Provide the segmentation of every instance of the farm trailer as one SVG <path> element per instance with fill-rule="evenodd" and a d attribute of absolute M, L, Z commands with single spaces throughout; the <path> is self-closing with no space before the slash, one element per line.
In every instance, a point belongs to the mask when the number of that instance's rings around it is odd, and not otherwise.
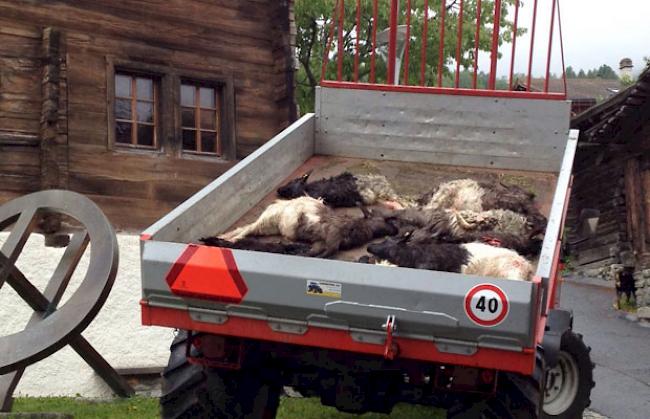
<path fill-rule="evenodd" d="M 563 221 L 566 213 L 578 133 L 569 129 L 569 102 L 555 99 L 436 94 L 385 88 L 354 89 L 331 86 L 318 88 L 315 114 L 308 114 L 142 233 L 142 324 L 179 329 L 164 376 L 164 392 L 161 402 L 164 416 L 274 417 L 282 386 L 291 386 L 306 396 L 319 396 L 323 403 L 347 412 L 388 411 L 398 402 L 426 404 L 448 409 L 448 417 L 577 417 L 588 404 L 592 370 L 587 347 L 572 329 L 572 314 L 559 308 L 560 282 L 559 261 Z M 279 184 L 309 169 L 325 176 L 352 167 L 381 169 L 391 181 L 431 188 L 433 178 L 506 176 L 536 185 L 541 208 L 549 219 L 534 279 L 528 283 L 448 273 L 208 247 L 194 244 L 200 237 L 220 233 L 257 216 L 272 199 Z"/>

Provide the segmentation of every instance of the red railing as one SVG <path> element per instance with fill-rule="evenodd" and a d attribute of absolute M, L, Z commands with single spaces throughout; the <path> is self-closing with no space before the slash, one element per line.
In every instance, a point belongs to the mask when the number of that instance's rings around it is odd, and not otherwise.
<path fill-rule="evenodd" d="M 321 85 L 331 87 L 389 90 L 503 97 L 520 97 L 546 99 L 565 99 L 567 90 L 561 25 L 560 0 L 534 0 L 527 2 L 503 0 L 336 0 L 333 13 L 327 24 L 328 35 L 323 60 Z M 548 36 L 545 65 L 539 78 L 534 77 L 536 45 L 547 32 Z M 561 77 L 553 77 L 551 71 L 554 53 L 561 58 Z M 521 43 L 516 42 L 525 36 L 530 38 L 529 50 L 524 58 Z M 516 72 L 516 65 L 527 68 L 520 73 Z M 554 41 L 559 41 L 559 49 L 553 49 Z M 509 58 L 502 58 L 503 52 L 511 54 Z M 474 27 L 470 32 L 463 29 L 468 26 Z M 488 39 L 489 49 L 485 46 Z"/>

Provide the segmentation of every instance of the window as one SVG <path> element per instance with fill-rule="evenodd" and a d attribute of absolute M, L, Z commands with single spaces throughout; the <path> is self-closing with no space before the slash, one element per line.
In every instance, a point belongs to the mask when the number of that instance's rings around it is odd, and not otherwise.
<path fill-rule="evenodd" d="M 220 89 L 197 83 L 181 82 L 181 114 L 182 148 L 184 152 L 222 156 L 222 142 L 220 126 L 221 116 Z"/>
<path fill-rule="evenodd" d="M 157 109 L 158 103 L 158 87 L 155 79 L 147 76 L 116 72 L 115 77 L 115 145 L 123 146 L 155 149 L 158 145 L 157 133 L 158 121 Z"/>

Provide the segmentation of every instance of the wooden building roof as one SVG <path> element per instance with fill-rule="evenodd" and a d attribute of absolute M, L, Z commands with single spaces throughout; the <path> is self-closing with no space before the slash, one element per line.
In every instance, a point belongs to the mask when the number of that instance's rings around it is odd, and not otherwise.
<path fill-rule="evenodd" d="M 604 102 L 575 117 L 572 121 L 572 127 L 581 131 L 580 140 L 584 142 L 599 143 L 617 143 L 621 144 L 633 140 L 650 121 L 650 68 L 647 68 L 639 77 L 635 84 Z"/>

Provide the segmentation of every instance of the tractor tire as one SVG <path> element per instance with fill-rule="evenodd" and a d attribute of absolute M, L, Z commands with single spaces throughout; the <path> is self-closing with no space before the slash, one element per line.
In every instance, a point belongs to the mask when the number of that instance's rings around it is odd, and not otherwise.
<path fill-rule="evenodd" d="M 544 362 L 538 353 L 535 372 L 532 377 L 511 373 L 504 373 L 500 375 L 496 393 L 493 397 L 486 399 L 469 399 L 461 400 L 447 411 L 447 419 L 538 419 L 541 408 L 544 373 Z"/>
<path fill-rule="evenodd" d="M 163 419 L 216 418 L 233 419 L 237 418 L 254 419 L 272 419 L 276 417 L 281 391 L 281 385 L 265 383 L 261 380 L 257 371 L 229 371 L 206 367 L 189 363 L 186 357 L 186 344 L 188 336 L 187 331 L 180 331 L 171 346 L 169 363 L 163 374 L 162 395 L 160 399 L 161 415 Z"/>
<path fill-rule="evenodd" d="M 582 418 L 584 410 L 589 407 L 591 391 L 595 384 L 593 380 L 593 371 L 595 364 L 591 362 L 590 354 L 591 348 L 585 344 L 581 335 L 569 330 L 562 337 L 558 364 L 553 368 L 547 371 L 546 385 L 544 396 L 542 419 L 577 419 Z"/>

